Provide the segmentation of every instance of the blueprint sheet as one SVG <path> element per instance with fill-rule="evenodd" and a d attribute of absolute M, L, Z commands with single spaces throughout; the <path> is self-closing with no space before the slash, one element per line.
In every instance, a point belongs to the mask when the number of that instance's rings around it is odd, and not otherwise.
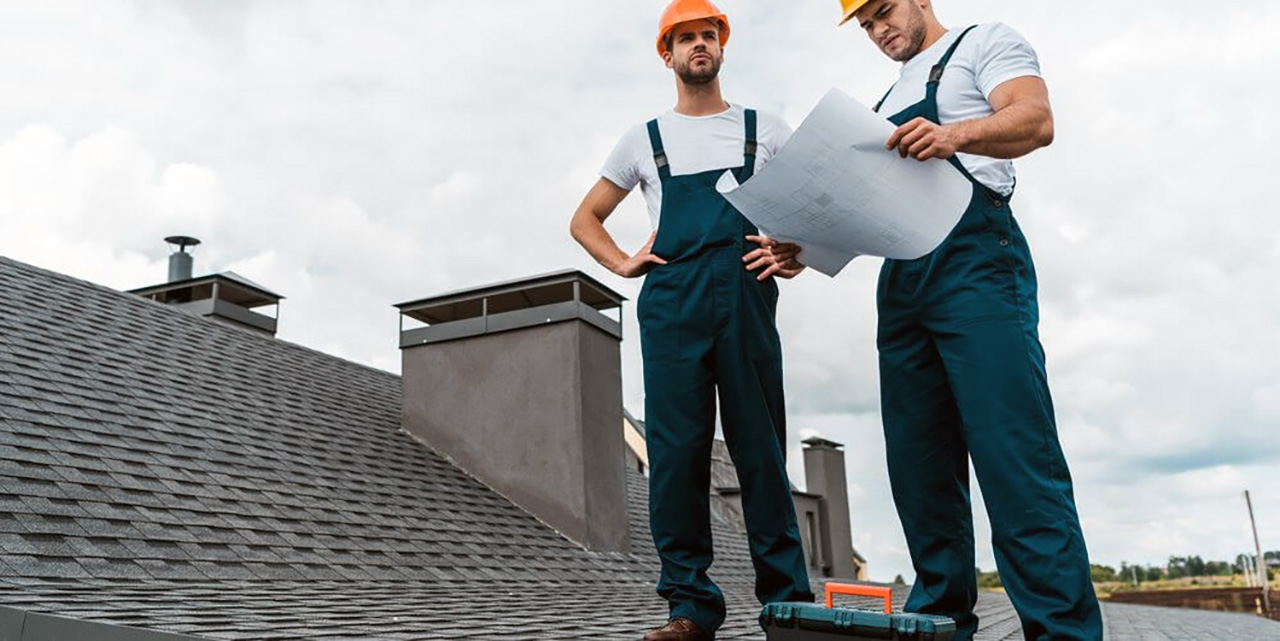
<path fill-rule="evenodd" d="M 801 245 L 800 262 L 833 277 L 856 256 L 867 255 L 910 260 L 929 254 L 943 241 L 962 216 L 972 197 L 972 183 L 946 161 L 934 159 L 923 162 L 901 158 L 896 151 L 883 148 L 896 126 L 838 89 L 829 91 L 777 155 L 761 171 L 740 186 L 730 171 L 721 176 L 716 189 L 768 237 Z"/>

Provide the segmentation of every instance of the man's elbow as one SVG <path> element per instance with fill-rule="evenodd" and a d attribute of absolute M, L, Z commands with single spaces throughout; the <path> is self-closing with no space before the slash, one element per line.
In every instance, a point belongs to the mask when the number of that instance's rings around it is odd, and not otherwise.
<path fill-rule="evenodd" d="M 1037 144 L 1037 148 L 1042 148 L 1050 146 L 1054 142 L 1055 136 L 1055 129 L 1054 114 L 1047 100 L 1039 104 L 1039 112 L 1038 125 L 1035 138 Z"/>
<path fill-rule="evenodd" d="M 580 218 L 580 212 L 575 212 L 569 223 L 569 232 L 571 237 L 576 241 L 581 243 L 582 225 Z"/>
<path fill-rule="evenodd" d="M 1054 142 L 1055 136 L 1055 130 L 1052 117 L 1045 119 L 1040 126 L 1037 137 L 1038 148 L 1044 148 L 1049 146 Z"/>
<path fill-rule="evenodd" d="M 569 228 L 570 236 L 580 244 L 584 244 L 590 233 L 591 223 L 594 222 L 599 225 L 598 219 L 594 215 L 589 209 L 579 208 L 572 217 L 569 223 Z"/>

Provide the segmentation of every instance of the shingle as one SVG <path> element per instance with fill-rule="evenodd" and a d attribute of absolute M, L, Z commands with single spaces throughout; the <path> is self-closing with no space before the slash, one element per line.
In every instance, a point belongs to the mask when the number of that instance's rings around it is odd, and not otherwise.
<path fill-rule="evenodd" d="M 229 545 L 208 543 L 178 543 L 179 546 L 189 558 L 204 561 L 215 561 L 236 562 L 242 559 Z"/>
<path fill-rule="evenodd" d="M 9 477 L 15 480 L 9 482 L 6 486 L 6 490 L 16 493 L 25 494 L 28 488 L 38 487 L 40 485 L 32 481 L 42 481 L 53 482 L 61 478 L 47 465 L 18 460 L 0 459 L 0 476 Z M 27 483 L 26 488 L 20 487 L 23 483 Z"/>
<path fill-rule="evenodd" d="M 5 533 L 0 535 L 0 553 L 22 555 L 32 555 L 37 553 L 38 547 L 27 539 L 27 535 Z"/>
<path fill-rule="evenodd" d="M 151 578 L 151 574 L 144 569 L 139 563 L 131 559 L 107 558 L 82 558 L 78 562 L 90 576 L 100 579 L 129 580 L 139 580 Z"/>
<path fill-rule="evenodd" d="M 27 532 L 26 528 L 22 525 L 24 515 L 5 512 L 0 512 L 0 533 L 23 533 Z"/>
<path fill-rule="evenodd" d="M 101 502 L 109 500 L 107 496 L 100 488 L 93 486 L 88 486 L 77 483 L 58 482 L 56 485 L 62 498 L 79 502 Z M 57 471 L 65 477 L 61 470 Z"/>
<path fill-rule="evenodd" d="M 88 534 L 79 524 L 77 519 L 65 516 L 38 514 L 31 514 L 24 517 L 22 525 L 30 533 L 66 536 L 84 536 Z"/>
<path fill-rule="evenodd" d="M 245 545 L 247 542 L 236 530 L 225 527 L 214 527 L 202 528 L 198 527 L 193 529 L 199 536 L 200 542 L 230 545 Z"/>
<path fill-rule="evenodd" d="M 69 557 L 32 556 L 24 555 L 4 555 L 5 563 L 16 570 L 19 576 L 34 577 L 63 580 L 85 578 L 90 577 L 76 559 Z"/>
<path fill-rule="evenodd" d="M 38 573 L 39 562 L 35 557 L 28 555 L 9 553 L 0 553 L 0 559 L 13 573 L 10 577 L 23 578 L 40 576 Z"/>
<path fill-rule="evenodd" d="M 79 517 L 89 515 L 75 499 L 39 496 L 24 496 L 23 500 L 30 512 L 48 517 Z M 55 484 L 51 489 L 62 495 L 62 488 Z"/>
<path fill-rule="evenodd" d="M 73 558 L 77 556 L 76 551 L 68 542 L 69 537 L 51 534 L 25 534 L 19 536 L 28 548 L 24 550 L 14 550 L 20 553 L 43 557 L 60 557 Z"/>
<path fill-rule="evenodd" d="M 126 520 L 131 520 L 138 517 L 138 513 L 135 507 L 131 505 L 119 503 L 101 502 L 86 502 L 79 503 L 81 508 L 94 517 L 105 519 Z"/>
<path fill-rule="evenodd" d="M 246 564 L 238 562 L 193 561 L 192 565 L 211 579 L 225 581 L 250 581 L 262 578 L 253 572 Z"/>
<path fill-rule="evenodd" d="M 175 560 L 189 560 L 188 554 L 173 542 L 148 540 L 139 540 L 125 539 L 120 542 L 133 552 L 138 559 L 162 560 L 166 559 Z"/>
<path fill-rule="evenodd" d="M 140 558 L 134 562 L 154 578 L 160 580 L 191 581 L 204 580 L 208 578 L 198 567 L 191 562 L 168 559 L 148 558 Z"/>
<path fill-rule="evenodd" d="M 234 545 L 230 547 L 238 554 L 239 558 L 245 561 L 249 561 L 261 563 L 271 562 L 272 563 L 281 563 L 283 560 L 273 553 L 270 548 L 264 546 L 254 545 Z"/>
<path fill-rule="evenodd" d="M 135 553 L 119 539 L 107 537 L 95 537 L 84 539 L 70 538 L 69 542 L 74 546 L 79 541 L 84 541 L 83 545 L 87 545 L 93 553 L 82 553 L 78 556 L 94 556 L 103 558 L 122 559 L 131 559 L 135 557 Z"/>
<path fill-rule="evenodd" d="M 77 523 L 89 537 L 108 537 L 124 539 L 137 539 L 143 536 L 128 520 L 87 518 L 78 520 Z"/>

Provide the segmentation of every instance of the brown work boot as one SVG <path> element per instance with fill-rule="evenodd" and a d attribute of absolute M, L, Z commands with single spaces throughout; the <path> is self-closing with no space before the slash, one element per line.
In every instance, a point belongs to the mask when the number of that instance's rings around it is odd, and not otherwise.
<path fill-rule="evenodd" d="M 671 619 L 664 627 L 649 631 L 644 637 L 642 641 L 713 641 L 714 637 L 706 633 L 695 623 L 689 619 L 681 617 Z"/>

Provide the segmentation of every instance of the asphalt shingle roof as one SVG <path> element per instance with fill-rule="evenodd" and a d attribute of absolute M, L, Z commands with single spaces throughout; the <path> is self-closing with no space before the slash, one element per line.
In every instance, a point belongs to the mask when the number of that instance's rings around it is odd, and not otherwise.
<path fill-rule="evenodd" d="M 587 553 L 400 429 L 400 377 L 0 257 L 0 607 L 0 622 L 20 611 L 218 639 L 345 639 L 566 638 L 628 639 L 665 618 L 666 606 L 652 591 L 658 565 L 648 533 L 646 480 L 632 469 L 627 480 L 632 554 Z M 760 639 L 745 538 L 725 523 L 716 522 L 716 576 L 730 600 L 731 618 L 719 638 Z M 985 594 L 979 608 L 985 622 L 982 639 L 1018 635 L 1017 621 L 1004 597 Z M 1142 608 L 1107 608 L 1122 630 L 1146 631 Z M 1272 624 L 1240 616 L 1233 625 Z M 575 629 L 557 631 L 567 618 Z M 1280 625 L 1265 629 L 1280 639 Z"/>

